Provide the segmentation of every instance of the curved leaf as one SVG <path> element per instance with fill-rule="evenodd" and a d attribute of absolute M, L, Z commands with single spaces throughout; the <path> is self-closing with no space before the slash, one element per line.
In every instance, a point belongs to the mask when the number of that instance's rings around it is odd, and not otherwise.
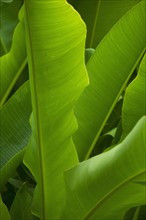
<path fill-rule="evenodd" d="M 10 50 L 12 40 L 13 32 L 15 27 L 18 22 L 18 13 L 22 4 L 22 0 L 16 1 L 18 0 L 13 1 L 13 2 L 9 0 L 9 1 L 3 0 L 0 4 L 0 39 L 1 50 L 0 51 L 0 56 L 1 56 L 6 53 Z M 11 4 L 6 4 L 9 2 Z"/>
<path fill-rule="evenodd" d="M 145 54 L 140 65 L 137 77 L 132 81 L 126 90 L 125 97 L 124 95 L 124 100 L 122 112 L 122 126 L 123 130 L 122 139 L 129 133 L 140 118 L 144 115 L 146 115 L 146 54 Z"/>
<path fill-rule="evenodd" d="M 85 22 L 87 26 L 87 38 L 86 43 L 87 47 L 91 47 L 95 48 L 116 22 L 130 9 L 137 3 L 141 0 L 90 0 L 77 0 L 79 1 L 74 0 L 70 0 L 71 3 L 80 14 Z"/>
<path fill-rule="evenodd" d="M 18 24 L 15 29 L 14 33 L 12 46 L 10 52 L 0 58 L 0 66 L 1 64 L 0 73 L 0 106 L 2 106 L 5 102 L 13 87 L 21 73 L 25 66 L 27 62 L 26 55 L 25 38 L 24 25 L 23 18 Z"/>
<path fill-rule="evenodd" d="M 74 105 L 79 96 L 88 82 L 87 74 L 84 63 L 85 26 L 77 12 L 64 0 L 57 1 L 25 0 L 25 6 L 26 36 L 28 56 L 28 60 L 30 72 L 30 82 L 33 113 L 31 117 L 32 137 L 24 158 L 25 163 L 34 176 L 37 182 L 36 190 L 34 194 L 33 207 L 33 213 L 43 219 L 58 219 L 64 202 L 64 197 L 65 193 L 64 184 L 63 172 L 67 169 L 78 163 L 77 154 L 72 139 L 72 135 L 78 127 L 73 112 Z"/>
<path fill-rule="evenodd" d="M 24 152 L 24 148 L 27 146 L 31 133 L 31 129 L 29 123 L 29 119 L 31 112 L 31 106 L 30 95 L 29 86 L 28 82 L 21 87 L 20 88 L 9 100 L 0 110 L 0 114 L 1 118 L 0 123 L 0 157 L 0 175 L 1 179 L 0 184 L 0 192 L 7 181 L 9 177 L 11 177 L 18 166 L 22 160 Z"/>
<path fill-rule="evenodd" d="M 131 75 L 139 60 L 143 54 L 145 49 L 145 6 L 146 2 L 142 1 L 133 8 L 116 24 L 99 45 L 87 64 L 87 69 L 89 74 L 90 84 L 85 90 L 76 105 L 75 110 L 75 114 L 77 118 L 79 127 L 78 131 L 74 134 L 74 140 L 78 153 L 80 159 L 88 158 L 106 122 L 114 107 L 118 100 L 121 93 L 124 89 Z"/>
<path fill-rule="evenodd" d="M 68 198 L 67 203 L 65 208 L 65 212 L 62 219 L 74 219 L 85 220 L 90 219 L 111 220 L 115 219 L 118 220 L 122 220 L 126 212 L 129 208 L 146 204 L 145 195 L 146 186 L 138 183 L 146 180 L 145 151 L 146 153 L 146 138 L 145 133 L 146 117 L 143 117 L 136 125 L 135 127 L 122 143 L 107 152 L 101 154 L 88 160 L 83 162 L 77 166 L 66 172 L 65 176 L 66 180 L 67 190 L 68 194 Z"/>

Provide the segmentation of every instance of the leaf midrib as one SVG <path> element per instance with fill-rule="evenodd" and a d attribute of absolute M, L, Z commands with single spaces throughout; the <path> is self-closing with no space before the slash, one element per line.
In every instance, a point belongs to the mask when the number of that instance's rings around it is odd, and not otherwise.
<path fill-rule="evenodd" d="M 133 176 L 131 176 L 124 181 L 114 188 L 99 200 L 97 203 L 89 212 L 83 219 L 84 220 L 88 220 L 92 215 L 93 214 L 97 211 L 98 208 L 104 204 L 104 202 L 105 202 L 113 196 L 113 194 L 114 194 L 118 191 L 126 184 L 131 181 L 133 181 L 131 180 L 145 173 L 146 171 L 146 169 L 143 170 Z"/>
<path fill-rule="evenodd" d="M 104 126 L 113 110 L 121 94 L 129 80 L 134 70 L 138 64 L 145 52 L 146 48 L 145 47 L 137 59 L 127 78 L 119 91 L 119 92 L 116 97 L 112 105 L 111 106 L 111 107 L 106 115 L 106 116 L 103 121 L 101 125 L 99 130 L 98 130 L 96 135 L 93 141 L 92 142 L 91 146 L 90 146 L 88 151 L 85 156 L 84 160 L 85 160 L 89 159 L 91 153 L 94 147 L 97 142 L 98 139 L 101 133 L 103 128 L 104 128 Z"/>
<path fill-rule="evenodd" d="M 35 126 L 36 124 L 36 133 L 38 136 L 37 141 L 38 139 L 37 148 L 38 146 L 39 156 L 39 160 L 38 162 L 40 167 L 41 173 L 40 171 L 41 180 L 41 184 L 40 189 L 42 193 L 42 201 L 43 212 L 41 217 L 42 219 L 46 219 L 45 216 L 45 194 L 44 185 L 45 187 L 44 180 L 44 169 L 42 161 L 43 161 L 42 147 L 40 131 L 41 131 L 40 126 L 40 116 L 38 111 L 37 111 L 39 108 L 37 93 L 36 82 L 35 74 L 35 70 L 34 57 L 32 44 L 31 31 L 29 20 L 29 15 L 27 1 L 25 1 L 26 20 L 27 21 L 28 31 L 29 39 L 30 43 L 31 55 L 32 61 L 31 59 L 32 65 L 32 71 L 33 85 L 34 91 L 33 89 L 34 95 L 34 104 L 36 109 L 35 113 L 36 111 L 35 117 L 36 115 L 35 122 L 36 120 Z"/>
<path fill-rule="evenodd" d="M 100 7 L 101 0 L 98 0 L 97 4 L 96 5 L 97 8 L 94 21 L 93 27 L 92 31 L 93 29 L 91 36 L 91 38 L 89 46 L 91 49 L 93 46 L 93 42 L 96 28 L 97 24 L 99 11 Z"/>

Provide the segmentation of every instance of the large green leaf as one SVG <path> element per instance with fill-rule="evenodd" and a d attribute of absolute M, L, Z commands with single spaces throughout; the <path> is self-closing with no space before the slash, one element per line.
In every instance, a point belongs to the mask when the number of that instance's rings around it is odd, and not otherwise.
<path fill-rule="evenodd" d="M 9 100 L 0 110 L 0 165 L 0 191 L 1 191 L 8 179 L 8 178 L 12 176 L 14 172 L 22 160 L 24 152 L 24 149 L 27 145 L 31 134 L 31 129 L 29 123 L 29 119 L 31 112 L 31 105 L 30 96 L 29 83 L 27 82 L 21 87 L 20 88 Z"/>
<path fill-rule="evenodd" d="M 21 16 L 21 20 L 16 27 L 14 33 L 12 46 L 10 52 L 0 58 L 0 106 L 2 106 L 5 102 L 9 95 L 12 89 L 20 75 L 26 64 L 27 63 L 26 54 L 25 40 L 24 23 L 23 19 Z"/>
<path fill-rule="evenodd" d="M 11 219 L 7 208 L 5 204 L 4 204 L 2 200 L 1 195 L 0 196 L 0 219 L 3 220 L 10 220 Z"/>
<path fill-rule="evenodd" d="M 123 138 L 127 135 L 137 122 L 143 115 L 146 115 L 146 54 L 145 54 L 140 65 L 140 66 L 137 77 L 136 77 L 128 87 L 126 90 L 125 97 L 124 95 L 124 100 L 122 112 L 122 121 L 123 133 L 122 138 Z"/>
<path fill-rule="evenodd" d="M 110 31 L 99 45 L 87 64 L 87 69 L 89 74 L 90 84 L 85 90 L 78 102 L 75 109 L 75 113 L 78 121 L 79 127 L 78 131 L 74 134 L 74 140 L 80 159 L 88 158 L 107 120 L 115 105 L 118 100 L 121 93 L 125 87 L 133 71 L 144 52 L 145 46 L 145 1 L 138 4 L 127 13 Z"/>
<path fill-rule="evenodd" d="M 141 0 L 77 0 L 69 0 L 76 9 L 77 10 L 78 10 L 81 15 L 87 26 L 87 42 L 86 40 L 87 47 L 93 47 L 95 48 L 107 33 L 118 20 L 131 8 L 137 3 Z"/>
<path fill-rule="evenodd" d="M 65 175 L 68 195 L 68 199 L 66 205 L 64 214 L 62 219 L 74 219 L 85 220 L 89 219 L 112 220 L 122 220 L 126 212 L 129 208 L 146 204 L 145 194 L 146 186 L 138 183 L 146 180 L 146 168 L 145 164 L 146 140 L 145 131 L 146 121 L 146 117 L 142 117 L 133 130 L 129 134 L 123 142 L 107 152 L 101 154 L 86 161 L 85 161 L 68 171 L 67 171 Z"/>
<path fill-rule="evenodd" d="M 15 27 L 18 22 L 18 13 L 22 4 L 22 0 L 16 1 L 18 0 L 15 0 L 12 2 L 9 1 L 10 2 L 8 5 L 8 1 L 9 0 L 0 2 L 0 37 L 0 56 L 8 52 L 11 46 L 12 39 L 13 33 Z"/>
<path fill-rule="evenodd" d="M 37 182 L 36 190 L 34 194 L 33 207 L 33 213 L 43 219 L 58 219 L 64 202 L 64 193 L 65 195 L 63 172 L 67 169 L 78 163 L 77 154 L 72 139 L 72 135 L 78 127 L 73 113 L 73 109 L 76 102 L 83 89 L 88 82 L 87 74 L 84 63 L 84 57 L 85 35 L 86 31 L 85 26 L 77 12 L 64 0 L 57 1 L 25 0 L 25 18 L 26 24 L 28 60 L 30 72 L 30 82 L 33 111 L 31 118 L 32 136 L 24 158 L 24 162 L 34 176 Z"/>

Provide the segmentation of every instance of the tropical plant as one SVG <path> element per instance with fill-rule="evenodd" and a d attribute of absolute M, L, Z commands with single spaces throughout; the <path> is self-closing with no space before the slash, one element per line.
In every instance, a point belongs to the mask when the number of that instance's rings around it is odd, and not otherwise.
<path fill-rule="evenodd" d="M 0 73 L 0 148 L 1 152 L 0 159 L 0 188 L 1 192 L 0 203 L 0 219 L 13 220 L 28 219 L 32 220 L 36 219 L 47 220 L 72 219 L 85 220 L 89 219 L 106 220 L 137 220 L 144 219 L 146 207 L 146 181 L 145 177 L 146 173 L 145 156 L 146 145 L 145 134 L 146 129 L 145 104 L 146 93 L 145 88 L 146 73 L 145 36 L 145 1 L 133 0 L 129 1 L 125 0 L 109 1 L 102 0 L 90 1 L 60 0 L 56 1 L 28 0 L 21 1 L 1 0 L 0 5 L 3 12 L 0 18 L 1 22 L 0 38 L 1 42 Z M 87 26 L 87 42 L 86 39 L 86 24 Z"/>

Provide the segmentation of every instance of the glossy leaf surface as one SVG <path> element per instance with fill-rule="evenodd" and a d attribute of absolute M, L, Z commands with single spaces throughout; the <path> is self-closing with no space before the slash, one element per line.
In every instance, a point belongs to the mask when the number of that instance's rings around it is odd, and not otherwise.
<path fill-rule="evenodd" d="M 33 112 L 31 117 L 32 137 L 25 155 L 24 162 L 34 176 L 37 182 L 37 186 L 34 194 L 33 207 L 33 213 L 43 219 L 58 219 L 64 204 L 64 198 L 65 194 L 63 172 L 79 162 L 72 139 L 72 135 L 77 128 L 77 123 L 73 113 L 74 106 L 79 96 L 88 82 L 87 74 L 84 62 L 84 56 L 85 36 L 86 30 L 85 25 L 76 11 L 64 0 L 57 1 L 25 0 L 25 6 L 26 38 L 27 45 L 28 61 L 30 73 L 30 82 Z"/>

